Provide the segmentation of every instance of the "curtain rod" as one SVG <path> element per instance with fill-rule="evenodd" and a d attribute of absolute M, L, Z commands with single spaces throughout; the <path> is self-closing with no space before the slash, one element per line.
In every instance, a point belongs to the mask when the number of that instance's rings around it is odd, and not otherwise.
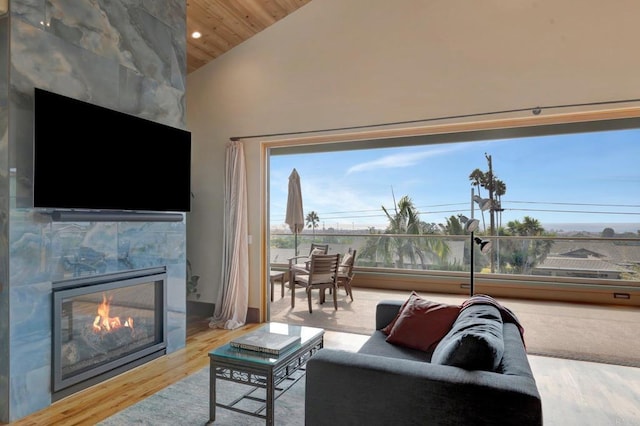
<path fill-rule="evenodd" d="M 529 111 L 534 115 L 539 115 L 545 109 L 552 109 L 576 107 L 605 105 L 636 102 L 640 102 L 640 97 L 634 99 L 592 102 L 559 105 L 541 106 L 504 110 L 476 113 L 464 114 L 430 118 L 394 122 L 342 127 L 323 129 L 302 131 L 277 133 L 230 137 L 230 141 L 237 141 L 243 139 L 249 139 L 271 137 L 287 136 L 336 131 L 353 130 L 381 127 L 396 125 L 403 125 L 444 120 L 494 115 L 518 112 Z"/>

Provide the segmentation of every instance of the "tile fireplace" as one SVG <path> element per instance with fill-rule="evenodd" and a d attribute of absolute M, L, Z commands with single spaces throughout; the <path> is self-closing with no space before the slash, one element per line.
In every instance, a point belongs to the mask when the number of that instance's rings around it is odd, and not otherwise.
<path fill-rule="evenodd" d="M 68 279 L 53 283 L 52 330 L 52 399 L 57 400 L 107 379 L 165 354 L 167 345 L 166 271 L 163 266 L 143 269 Z"/>

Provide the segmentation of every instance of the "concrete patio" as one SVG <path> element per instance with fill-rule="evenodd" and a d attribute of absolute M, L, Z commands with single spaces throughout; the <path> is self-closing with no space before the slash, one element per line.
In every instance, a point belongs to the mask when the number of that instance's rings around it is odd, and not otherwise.
<path fill-rule="evenodd" d="M 640 332 L 636 326 L 640 321 L 640 310 L 636 308 L 616 306 L 609 306 L 497 298 L 499 302 L 513 311 L 518 317 L 525 329 L 525 340 L 529 354 L 636 367 L 640 367 Z M 338 310 L 334 310 L 332 301 L 319 305 L 317 292 L 313 293 L 313 313 L 309 313 L 305 289 L 297 288 L 295 296 L 295 307 L 291 308 L 290 290 L 286 287 L 284 297 L 280 297 L 279 285 L 275 292 L 274 300 L 270 305 L 270 320 L 275 321 L 320 327 L 328 330 L 362 334 L 370 334 L 374 328 L 375 305 L 380 300 L 387 299 L 406 300 L 411 292 L 361 288 L 353 288 L 353 303 L 341 287 L 338 296 Z M 430 293 L 418 293 L 424 298 L 443 303 L 460 304 L 465 296 Z"/>

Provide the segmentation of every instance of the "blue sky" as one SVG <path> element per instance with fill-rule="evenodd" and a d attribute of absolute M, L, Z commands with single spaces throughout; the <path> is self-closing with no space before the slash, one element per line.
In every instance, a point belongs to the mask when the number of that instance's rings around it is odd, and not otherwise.
<path fill-rule="evenodd" d="M 485 154 L 491 155 L 494 175 L 506 184 L 507 190 L 502 199 L 503 214 L 502 223 L 529 216 L 539 220 L 547 230 L 569 229 L 558 224 L 597 224 L 597 230 L 610 225 L 617 232 L 640 230 L 640 130 L 633 129 L 575 134 L 508 139 L 325 153 L 270 156 L 270 203 L 272 228 L 287 228 L 284 223 L 289 175 L 294 167 L 300 175 L 305 215 L 313 209 L 320 217 L 320 228 L 357 229 L 373 226 L 383 230 L 387 222 L 380 206 L 392 210 L 395 200 L 407 194 L 419 209 L 421 219 L 426 222 L 444 223 L 450 215 L 470 214 L 471 186 L 469 175 L 474 169 L 489 170 Z M 488 197 L 488 193 L 482 189 L 481 196 Z M 475 216 L 480 218 L 480 211 L 476 208 Z"/>

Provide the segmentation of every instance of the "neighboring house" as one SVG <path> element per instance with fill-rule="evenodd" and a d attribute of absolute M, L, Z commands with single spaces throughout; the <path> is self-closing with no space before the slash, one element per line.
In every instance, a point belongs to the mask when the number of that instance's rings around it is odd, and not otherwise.
<path fill-rule="evenodd" d="M 635 243 L 624 244 L 624 241 L 599 241 L 561 240 L 555 242 L 550 253 L 543 262 L 535 267 L 532 272 L 535 275 L 594 278 L 613 279 L 622 279 L 624 273 L 633 273 L 632 265 L 640 265 L 640 251 Z"/>
<path fill-rule="evenodd" d="M 612 279 L 621 279 L 623 273 L 629 273 L 634 271 L 603 260 L 593 256 L 583 258 L 568 256 L 548 256 L 542 263 L 533 268 L 532 275 L 551 276 L 574 277 Z"/>
<path fill-rule="evenodd" d="M 640 242 L 634 241 L 626 241 L 623 239 L 615 241 L 604 240 L 600 241 L 596 240 L 583 241 L 579 240 L 559 240 L 555 242 L 550 252 L 550 256 L 560 256 L 580 258 L 593 257 L 604 260 L 623 266 L 640 265 Z"/>

